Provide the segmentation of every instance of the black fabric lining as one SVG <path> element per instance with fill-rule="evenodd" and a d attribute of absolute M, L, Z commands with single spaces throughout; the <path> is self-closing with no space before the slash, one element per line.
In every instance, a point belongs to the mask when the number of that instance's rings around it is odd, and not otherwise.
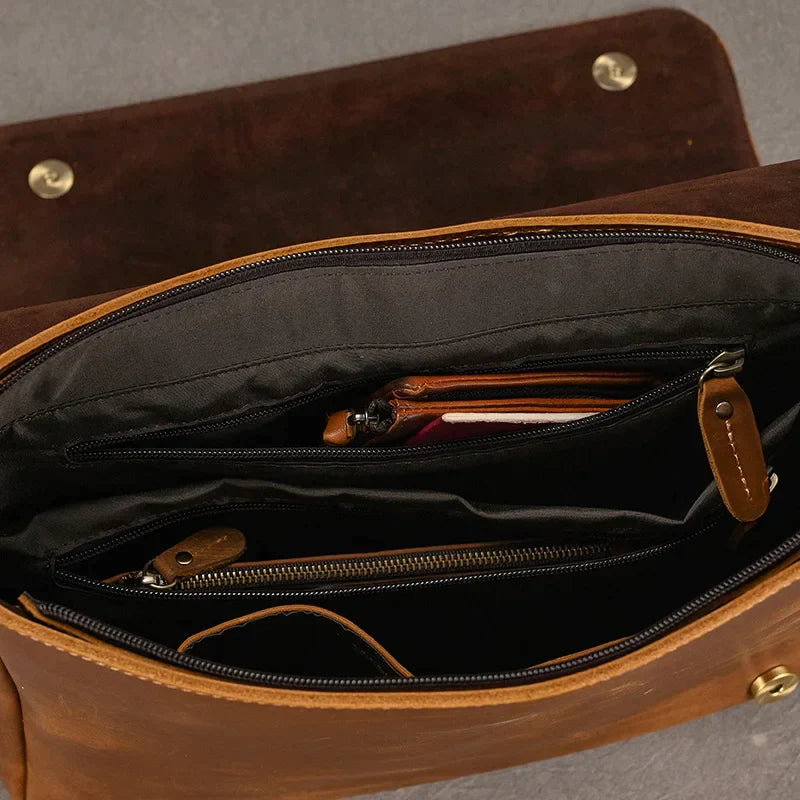
<path fill-rule="evenodd" d="M 174 381 L 155 384 L 148 384 L 86 398 L 66 404 L 53 406 L 19 417 L 0 427 L 0 434 L 17 423 L 30 421 L 66 410 L 92 404 L 100 400 L 120 398 L 149 391 L 158 391 L 168 387 L 184 386 L 212 377 L 231 374 L 256 367 L 265 367 L 271 364 L 311 355 L 373 350 L 379 353 L 389 353 L 404 349 L 433 348 L 448 344 L 461 343 L 474 339 L 490 338 L 500 333 L 512 333 L 559 322 L 566 322 L 611 318 L 633 314 L 651 314 L 662 311 L 673 312 L 685 309 L 716 308 L 747 306 L 757 307 L 765 303 L 794 310 L 800 310 L 800 303 L 780 300 L 746 300 L 631 309 L 601 314 L 586 315 L 581 317 L 554 318 L 451 338 L 422 343 L 396 344 L 381 346 L 357 343 L 327 348 L 317 348 L 285 354 L 278 357 L 250 362 Z M 448 365 L 447 369 L 461 371 L 473 365 L 471 364 Z M 663 343 L 666 348 L 679 346 L 680 342 L 671 341 Z M 738 337 L 743 340 L 752 338 L 753 334 L 749 333 Z"/>
<path fill-rule="evenodd" d="M 554 253 L 547 253 L 537 252 L 515 257 L 504 256 L 496 257 L 493 262 L 491 257 L 475 257 L 460 263 L 457 267 L 429 265 L 418 269 L 413 274 L 436 276 L 436 271 L 453 270 L 462 270 L 476 263 L 480 264 L 477 274 L 481 274 L 484 270 L 494 267 L 496 262 L 499 268 L 503 268 L 507 271 L 509 265 L 502 262 L 504 258 L 512 264 L 522 262 L 530 264 L 531 268 L 524 273 L 531 284 L 518 287 L 522 292 L 535 291 L 536 286 L 535 279 L 542 272 L 541 278 L 554 277 L 543 269 L 536 269 L 538 263 L 544 264 L 551 259 L 565 260 L 571 263 L 579 258 L 582 262 L 591 258 L 602 259 L 596 267 L 591 263 L 586 267 L 587 273 L 587 279 L 597 274 L 603 274 L 608 265 L 608 261 L 614 257 L 627 257 L 629 261 L 635 257 L 641 257 L 645 261 L 652 256 L 660 256 L 666 264 L 683 254 L 691 256 L 699 256 L 703 254 L 710 259 L 715 271 L 720 271 L 721 267 L 726 266 L 718 263 L 722 254 L 727 258 L 748 259 L 754 266 L 760 263 L 771 263 L 780 266 L 787 266 L 781 260 L 771 256 L 738 251 L 733 248 L 723 248 L 717 245 L 695 246 L 684 244 L 662 244 L 598 246 Z M 149 313 L 129 325 L 138 325 L 148 323 L 152 326 L 159 322 L 159 314 L 167 312 L 176 313 L 183 309 L 190 313 L 197 309 L 197 302 L 224 302 L 226 295 L 222 292 L 218 292 L 211 298 L 189 298 L 185 302 L 170 306 L 166 309 Z M 105 343 L 106 337 L 118 332 L 123 335 L 131 330 L 123 322 L 109 329 L 98 333 L 86 340 L 82 348 L 82 352 L 87 352 L 98 342 Z M 328 272 L 324 273 L 328 279 L 337 275 L 349 277 L 365 269 L 360 267 L 355 267 L 339 272 Z M 411 273 L 407 267 L 393 267 L 385 272 L 392 277 L 400 277 L 407 276 Z M 73 349 L 72 345 L 55 356 L 54 361 L 59 363 L 71 356 Z M 439 340 L 443 343 L 450 341 L 465 341 L 460 337 L 449 336 L 445 333 Z M 299 276 L 303 275 L 304 271 L 299 271 L 282 280 L 294 283 Z M 584 315 L 577 313 L 575 314 L 562 315 L 561 319 L 579 319 Z M 771 302 L 769 296 L 751 301 L 760 304 L 766 304 Z M 91 386 L 91 381 L 98 378 L 97 374 L 92 376 L 91 369 L 86 375 L 86 380 Z M 312 277 L 316 274 L 323 274 L 316 270 L 308 269 L 305 274 Z M 681 302 L 673 302 L 664 307 L 677 308 L 681 306 Z M 652 296 L 643 301 L 649 305 L 645 307 L 653 307 Z M 167 381 L 160 381 L 155 384 L 160 387 L 168 385 Z M 492 331 L 498 332 L 510 326 L 499 326 Z M 377 346 L 396 349 L 397 345 L 393 344 Z M 441 258 L 453 258 L 448 252 L 443 252 Z M 389 315 L 384 315 L 383 320 L 392 318 L 391 310 L 387 309 Z M 268 363 L 269 359 L 259 359 L 256 363 L 264 364 Z M 253 291 L 253 282 L 248 282 L 247 291 Z M 576 307 L 587 304 L 586 299 L 582 299 Z M 26 376 L 22 383 L 30 383 L 30 377 Z M 587 297 L 586 293 L 578 293 L 578 297 Z M 553 318 L 546 321 L 551 324 L 558 318 Z M 312 352 L 315 348 L 306 348 L 305 352 Z M 599 315 L 588 315 L 587 318 L 593 316 L 604 316 L 602 311 Z M 210 370 L 205 374 L 214 374 L 216 370 Z M 192 322 L 197 326 L 198 316 Z M 378 298 L 390 301 L 394 298 Z M 337 352 L 327 348 L 325 352 Z M 98 392 L 92 392 L 93 396 L 97 396 Z M 751 302 L 748 298 L 744 298 L 747 303 Z M 366 344 L 364 348 L 368 348 L 372 345 Z M 346 349 L 352 345 L 343 345 Z M 411 312 L 404 312 L 408 317 Z M 460 324 L 467 324 L 465 320 Z M 243 286 L 237 288 L 244 290 Z M 253 320 L 256 325 L 258 320 Z M 192 325 L 185 328 L 191 329 Z"/>

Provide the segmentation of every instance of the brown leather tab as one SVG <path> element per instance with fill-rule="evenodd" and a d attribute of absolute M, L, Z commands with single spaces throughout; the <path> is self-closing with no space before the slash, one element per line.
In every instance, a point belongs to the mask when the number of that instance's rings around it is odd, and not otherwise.
<path fill-rule="evenodd" d="M 202 530 L 183 540 L 154 559 L 152 566 L 169 583 L 229 564 L 237 559 L 244 553 L 247 544 L 243 533 L 237 529 L 228 527 L 211 527 Z"/>
<path fill-rule="evenodd" d="M 769 480 L 759 430 L 747 395 L 734 377 L 718 377 L 704 381 L 701 385 L 698 398 L 698 417 L 708 458 L 723 501 L 730 512 L 737 520 L 745 522 L 757 520 L 766 512 L 770 499 Z"/>
<path fill-rule="evenodd" d="M 356 428 L 351 424 L 350 420 L 353 412 L 349 409 L 336 412 L 330 415 L 323 434 L 323 439 L 326 444 L 340 446 L 350 444 L 354 439 L 356 435 Z"/>

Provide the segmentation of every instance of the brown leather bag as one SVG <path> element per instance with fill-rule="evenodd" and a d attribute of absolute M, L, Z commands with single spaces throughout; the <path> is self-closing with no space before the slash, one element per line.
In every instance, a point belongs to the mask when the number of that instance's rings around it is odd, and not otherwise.
<path fill-rule="evenodd" d="M 567 179 L 537 204 L 553 207 L 544 213 L 390 234 L 367 233 L 272 249 L 121 293 L 126 275 L 74 274 L 85 294 L 107 291 L 107 299 L 82 299 L 65 284 L 11 305 L 0 316 L 6 348 L 0 362 L 0 776 L 15 799 L 341 797 L 547 758 L 671 725 L 748 699 L 775 700 L 792 692 L 800 665 L 800 578 L 796 464 L 800 274 L 800 162 L 706 177 L 600 200 L 604 178 L 571 197 Z M 423 446 L 324 447 L 325 416 L 406 376 L 499 375 L 506 389 L 512 373 L 567 372 L 658 376 L 634 396 L 575 422 Z M 597 52 L 593 29 L 617 51 L 673 26 L 707 43 L 694 57 L 723 58 L 708 30 L 679 12 L 654 12 L 549 33 L 554 52 Z M 81 173 L 74 189 L 55 203 L 26 197 L 42 215 L 101 212 L 94 198 L 80 195 Z M 522 50 L 511 39 L 418 58 L 444 63 Z M 512 212 L 474 163 L 469 178 L 492 215 Z M 403 71 L 403 60 L 310 79 L 312 85 Z M 56 267 L 37 250 L 43 286 Z M 432 201 L 414 212 L 435 220 L 443 208 Z M 647 103 L 632 90 L 602 95 Z M 473 216 L 450 197 L 452 215 Z"/>

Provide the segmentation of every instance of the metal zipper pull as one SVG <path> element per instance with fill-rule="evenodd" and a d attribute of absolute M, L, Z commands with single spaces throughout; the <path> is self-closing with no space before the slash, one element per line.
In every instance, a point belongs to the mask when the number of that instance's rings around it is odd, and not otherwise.
<path fill-rule="evenodd" d="M 351 409 L 343 410 L 330 415 L 322 437 L 326 444 L 340 446 L 352 443 L 358 435 L 364 434 L 373 435 L 384 433 L 390 428 L 394 420 L 394 414 L 391 406 L 388 402 L 380 400 L 373 400 L 365 409 L 358 411 Z"/>
<path fill-rule="evenodd" d="M 229 565 L 241 557 L 247 546 L 246 540 L 243 533 L 237 529 L 228 527 L 212 527 L 198 531 L 150 561 L 136 577 L 142 585 L 157 589 L 166 589 L 174 587 L 180 581 L 191 578 L 201 573 Z"/>
<path fill-rule="evenodd" d="M 732 515 L 741 522 L 752 522 L 760 518 L 767 511 L 771 489 L 777 481 L 770 478 L 764 457 L 760 434 L 749 399 L 734 376 L 744 368 L 745 354 L 744 349 L 723 352 L 713 359 L 701 376 L 698 397 L 698 418 L 708 459 L 723 501 Z"/>

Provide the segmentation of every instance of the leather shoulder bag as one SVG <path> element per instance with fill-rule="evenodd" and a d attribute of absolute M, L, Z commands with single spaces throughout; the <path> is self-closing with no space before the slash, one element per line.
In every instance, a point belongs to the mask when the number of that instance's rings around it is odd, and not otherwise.
<path fill-rule="evenodd" d="M 75 798 L 334 798 L 518 764 L 595 746 L 683 721 L 754 697 L 764 703 L 790 694 L 800 665 L 800 473 L 794 460 L 800 436 L 800 217 L 796 206 L 800 162 L 739 172 L 528 215 L 399 233 L 349 236 L 268 250 L 92 301 L 69 317 L 62 302 L 13 311 L 14 332 L 0 361 L 0 772 L 15 800 Z"/>

